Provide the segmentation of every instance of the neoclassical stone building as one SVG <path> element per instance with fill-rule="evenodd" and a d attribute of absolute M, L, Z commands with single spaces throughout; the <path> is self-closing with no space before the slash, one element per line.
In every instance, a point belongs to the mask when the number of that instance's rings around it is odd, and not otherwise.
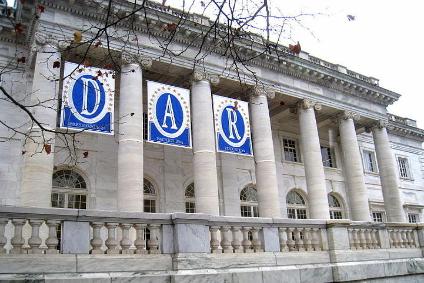
<path fill-rule="evenodd" d="M 18 6 L 15 17 L 21 17 L 27 32 L 18 42 L 7 33 L 15 28 L 5 18 L 1 18 L 0 61 L 3 67 L 1 85 L 18 103 L 0 100 L 0 138 L 5 141 L 0 143 L 0 254 L 0 273 L 7 279 L 21 273 L 32 274 L 46 280 L 70 279 L 87 274 L 108 280 L 112 277 L 136 277 L 141 281 L 153 277 L 159 282 L 193 280 L 265 282 L 311 282 L 368 280 L 396 282 L 422 279 L 424 237 L 422 225 L 424 201 L 424 130 L 417 128 L 415 121 L 389 114 L 386 108 L 401 96 L 380 86 L 378 80 L 302 52 L 298 55 L 287 54 L 282 58 L 261 52 L 261 41 L 252 41 L 239 50 L 243 56 L 254 55 L 248 66 L 255 72 L 255 79 L 244 69 L 242 79 L 234 69 L 224 67 L 229 61 L 217 48 L 193 69 L 193 57 L 199 43 L 192 39 L 213 24 L 208 19 L 198 15 L 189 15 L 146 1 L 149 35 L 143 22 L 144 12 L 136 14 L 140 28 L 134 28 L 134 40 L 123 43 L 119 34 L 128 29 L 127 22 L 116 26 L 107 46 L 67 48 L 78 30 L 84 30 L 105 17 L 88 4 L 47 0 L 39 2 L 45 9 L 35 17 L 31 17 L 31 2 Z M 60 116 L 63 69 L 54 64 L 79 63 L 85 49 L 93 67 L 103 67 L 112 61 L 120 67 L 116 73 L 114 135 L 105 135 L 82 132 L 74 136 L 52 133 L 47 130 L 63 132 L 58 126 Z M 154 81 L 177 87 L 190 89 L 192 148 L 174 147 L 146 142 L 148 102 L 145 81 Z M 249 102 L 254 157 L 248 157 L 216 152 L 212 93 Z M 164 25 L 182 17 L 186 20 L 176 35 L 174 50 L 186 49 L 182 56 L 172 58 L 163 55 L 163 49 L 151 37 L 162 37 Z M 18 105 L 31 105 L 30 112 L 43 126 L 28 122 L 28 115 Z M 133 8 L 127 1 L 117 1 L 118 13 Z M 28 263 L 43 254 L 40 266 L 34 267 Z M 27 59 L 16 64 L 16 57 Z"/>

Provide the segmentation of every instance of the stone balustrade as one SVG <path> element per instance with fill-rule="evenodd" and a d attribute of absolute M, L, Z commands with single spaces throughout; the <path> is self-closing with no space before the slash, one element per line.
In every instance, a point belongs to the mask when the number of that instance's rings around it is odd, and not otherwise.
<path fill-rule="evenodd" d="M 169 214 L 127 213 L 119 212 L 61 209 L 22 208 L 16 207 L 0 207 L 0 254 L 61 254 L 124 255 L 168 254 L 181 253 L 202 253 L 221 254 L 278 252 L 282 253 L 301 252 L 323 252 L 334 250 L 356 250 L 399 249 L 417 249 L 424 246 L 423 228 L 421 224 L 352 222 L 348 220 L 302 220 L 267 218 L 247 218 L 178 213 Z"/>

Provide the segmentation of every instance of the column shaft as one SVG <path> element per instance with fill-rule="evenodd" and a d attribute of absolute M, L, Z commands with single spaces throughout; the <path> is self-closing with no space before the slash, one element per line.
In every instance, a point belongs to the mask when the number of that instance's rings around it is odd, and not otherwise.
<path fill-rule="evenodd" d="M 303 151 L 303 157 L 306 179 L 308 193 L 310 217 L 314 219 L 329 219 L 329 208 L 326 187 L 324 171 L 322 160 L 320 145 L 314 109 L 311 107 L 304 107 L 302 106 L 298 108 L 299 114 L 300 138 Z"/>
<path fill-rule="evenodd" d="M 389 141 L 387 131 L 385 127 L 373 127 L 373 136 L 379 170 L 380 179 L 382 188 L 385 207 L 388 222 L 404 222 L 406 221 L 404 213 L 402 208 L 402 204 L 400 195 L 398 175 L 396 163 Z"/>
<path fill-rule="evenodd" d="M 275 160 L 273 142 L 267 98 L 264 92 L 258 92 L 250 96 L 250 107 L 253 147 L 255 163 L 256 187 L 258 196 L 259 208 L 259 215 L 262 217 L 281 217 L 279 198 L 277 177 Z"/>
<path fill-rule="evenodd" d="M 196 212 L 214 215 L 219 215 L 218 183 L 216 161 L 214 123 L 212 105 L 211 87 L 209 81 L 206 80 L 192 81 L 191 93 L 192 115 L 193 139 L 193 165 L 196 205 Z"/>
<path fill-rule="evenodd" d="M 351 219 L 355 221 L 370 221 L 370 214 L 368 202 L 368 196 L 364 178 L 361 155 L 360 155 L 358 143 L 353 118 L 347 118 L 345 119 L 340 119 L 339 124 L 339 128 L 342 148 L 344 159 L 344 170 L 347 181 L 349 198 L 351 211 Z"/>
<path fill-rule="evenodd" d="M 119 98 L 119 128 L 118 167 L 118 207 L 119 211 L 143 212 L 143 111 L 142 88 L 143 84 L 141 67 L 137 64 L 126 64 L 121 67 L 120 97 Z"/>
<path fill-rule="evenodd" d="M 24 150 L 25 151 L 22 169 L 21 206 L 46 207 L 51 207 L 52 178 L 54 162 L 54 156 L 55 134 L 47 131 L 43 131 L 35 124 L 28 130 L 28 137 L 25 141 Z M 55 130 L 56 126 L 58 95 L 60 72 L 60 68 L 53 68 L 54 62 L 61 61 L 61 57 L 56 47 L 45 45 L 41 49 L 36 56 L 33 84 L 32 89 L 31 104 L 36 105 L 32 109 L 34 117 L 41 123 L 44 128 L 51 130 Z"/>

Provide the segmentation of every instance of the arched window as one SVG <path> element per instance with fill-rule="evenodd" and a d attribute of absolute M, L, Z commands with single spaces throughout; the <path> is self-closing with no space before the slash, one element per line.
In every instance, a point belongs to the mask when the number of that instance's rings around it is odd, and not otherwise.
<path fill-rule="evenodd" d="M 194 213 L 196 212 L 195 205 L 195 192 L 194 183 L 192 183 L 186 187 L 185 192 L 185 209 L 186 213 Z"/>
<path fill-rule="evenodd" d="M 86 183 L 84 179 L 81 175 L 74 171 L 69 169 L 65 169 L 54 172 L 52 179 L 52 186 L 51 203 L 52 207 L 62 208 L 87 209 L 87 187 Z"/>
<path fill-rule="evenodd" d="M 153 213 L 157 212 L 156 211 L 157 193 L 155 188 L 153 184 L 148 180 L 144 178 L 143 182 L 144 206 L 144 212 Z"/>
<path fill-rule="evenodd" d="M 241 209 L 241 216 L 244 217 L 259 217 L 258 209 L 257 192 L 254 186 L 253 185 L 249 185 L 242 189 L 240 193 Z"/>
<path fill-rule="evenodd" d="M 297 219 L 307 219 L 307 206 L 303 196 L 301 194 L 297 192 L 292 190 L 287 195 L 286 201 L 287 205 L 287 210 L 288 218 Z"/>
<path fill-rule="evenodd" d="M 332 194 L 328 194 L 328 199 L 330 214 L 330 219 L 343 219 L 343 206 L 342 206 L 340 201 L 339 200 L 336 196 Z"/>

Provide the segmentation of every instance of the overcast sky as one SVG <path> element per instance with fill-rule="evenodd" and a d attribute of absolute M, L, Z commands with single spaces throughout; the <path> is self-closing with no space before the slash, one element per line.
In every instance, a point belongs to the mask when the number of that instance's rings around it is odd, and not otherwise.
<path fill-rule="evenodd" d="M 304 21 L 304 25 L 312 30 L 313 36 L 304 29 L 296 28 L 292 38 L 300 41 L 303 50 L 322 59 L 341 65 L 367 76 L 372 76 L 380 79 L 380 86 L 401 94 L 401 98 L 388 108 L 391 113 L 416 120 L 419 127 L 424 128 L 424 90 L 423 86 L 424 78 L 424 38 L 422 29 L 424 28 L 424 1 L 407 0 L 403 1 L 363 0 L 348 1 L 338 0 L 301 0 L 285 1 L 271 0 L 285 10 L 309 12 L 321 12 L 326 15 L 310 18 Z M 347 14 L 355 16 L 355 21 L 348 21 Z"/>

